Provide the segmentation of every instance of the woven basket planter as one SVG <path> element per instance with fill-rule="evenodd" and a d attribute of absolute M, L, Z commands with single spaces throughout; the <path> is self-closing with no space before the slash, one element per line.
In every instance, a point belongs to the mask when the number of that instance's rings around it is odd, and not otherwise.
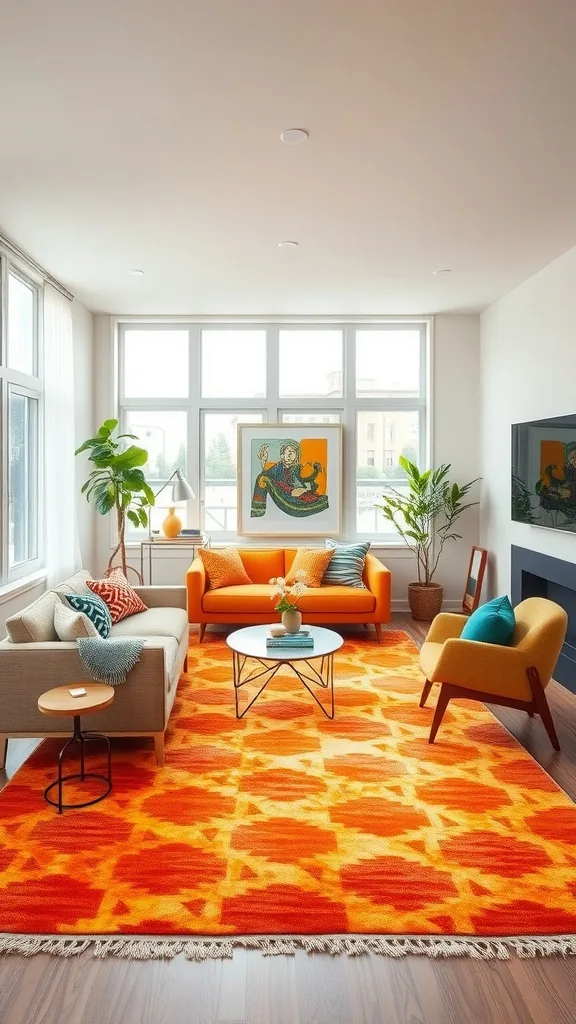
<path fill-rule="evenodd" d="M 412 583 L 408 585 L 408 601 L 412 616 L 415 620 L 422 621 L 431 621 L 441 610 L 443 599 L 443 586 L 435 583 L 424 584 L 416 583 Z"/>

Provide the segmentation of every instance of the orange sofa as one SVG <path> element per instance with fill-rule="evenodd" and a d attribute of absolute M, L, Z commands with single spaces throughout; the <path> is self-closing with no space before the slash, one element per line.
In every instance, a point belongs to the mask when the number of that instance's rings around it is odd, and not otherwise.
<path fill-rule="evenodd" d="M 267 624 L 278 619 L 271 596 L 270 578 L 287 575 L 295 556 L 296 549 L 251 549 L 238 549 L 248 575 L 253 582 L 249 585 L 231 586 L 218 589 L 208 589 L 208 581 L 202 561 L 199 557 L 194 560 L 187 573 L 188 617 L 190 623 L 199 624 L 199 638 L 201 643 L 208 623 L 247 624 Z M 391 573 L 374 555 L 367 553 L 363 578 L 366 589 L 328 585 L 308 589 L 299 602 L 304 621 L 309 624 L 338 623 L 374 624 L 379 643 L 382 638 L 382 624 L 390 620 Z"/>

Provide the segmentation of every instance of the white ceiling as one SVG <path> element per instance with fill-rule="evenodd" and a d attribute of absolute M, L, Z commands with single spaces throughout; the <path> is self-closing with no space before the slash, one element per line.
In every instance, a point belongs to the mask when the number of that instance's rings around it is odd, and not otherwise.
<path fill-rule="evenodd" d="M 268 0 L 57 0 L 0 0 L 0 228 L 96 311 L 149 314 L 394 314 L 479 310 L 576 243 L 576 2 L 570 0 Z M 281 130 L 304 126 L 311 134 L 306 145 L 290 148 L 279 142 Z M 279 239 L 298 239 L 299 249 L 278 249 Z M 432 276 L 438 267 L 452 267 L 451 275 Z M 134 266 L 145 271 L 143 279 L 128 276 Z"/>

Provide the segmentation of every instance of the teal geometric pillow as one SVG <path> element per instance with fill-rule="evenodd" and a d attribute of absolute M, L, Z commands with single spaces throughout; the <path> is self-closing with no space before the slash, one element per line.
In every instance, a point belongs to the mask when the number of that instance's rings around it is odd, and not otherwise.
<path fill-rule="evenodd" d="M 89 618 L 103 638 L 107 638 L 110 632 L 112 624 L 110 612 L 104 601 L 98 596 L 93 594 L 87 595 L 67 594 L 66 599 L 72 608 L 85 614 Z"/>
<path fill-rule="evenodd" d="M 501 645 L 508 645 L 512 638 L 516 624 L 514 611 L 507 596 L 503 596 L 492 600 L 480 606 L 468 619 L 461 634 L 461 639 L 472 640 Z"/>
<path fill-rule="evenodd" d="M 327 538 L 325 544 L 326 548 L 332 548 L 334 553 L 328 565 L 322 580 L 322 584 L 331 585 L 344 585 L 354 587 L 358 589 L 366 589 L 362 578 L 363 574 L 366 555 L 370 546 L 370 542 L 351 544 L 339 544 Z"/>

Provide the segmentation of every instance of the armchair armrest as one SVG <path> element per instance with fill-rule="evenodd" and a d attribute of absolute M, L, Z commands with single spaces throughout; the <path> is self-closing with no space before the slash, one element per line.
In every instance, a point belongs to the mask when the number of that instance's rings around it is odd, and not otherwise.
<path fill-rule="evenodd" d="M 174 607 L 186 609 L 186 588 L 183 584 L 178 586 L 137 586 L 133 588 L 148 608 L 163 607 Z"/>
<path fill-rule="evenodd" d="M 513 697 L 522 700 L 531 700 L 532 693 L 528 680 L 527 671 L 533 660 L 530 655 L 517 648 L 449 637 L 445 642 L 430 682 L 440 682 L 496 695 Z"/>
<path fill-rule="evenodd" d="M 189 622 L 199 622 L 199 616 L 202 612 L 202 604 L 203 596 L 207 588 L 207 578 L 205 568 L 201 558 L 197 557 L 193 561 L 187 573 L 186 582 L 188 601 L 188 614 Z"/>
<path fill-rule="evenodd" d="M 450 638 L 459 638 L 466 622 L 468 621 L 468 616 L 456 613 L 444 613 L 440 612 L 433 620 L 426 637 L 426 642 L 443 643 Z"/>
<path fill-rule="evenodd" d="M 376 556 L 368 552 L 365 559 L 364 582 L 377 601 L 374 613 L 376 621 L 383 622 L 388 622 L 390 618 L 391 596 L 391 572 Z"/>

